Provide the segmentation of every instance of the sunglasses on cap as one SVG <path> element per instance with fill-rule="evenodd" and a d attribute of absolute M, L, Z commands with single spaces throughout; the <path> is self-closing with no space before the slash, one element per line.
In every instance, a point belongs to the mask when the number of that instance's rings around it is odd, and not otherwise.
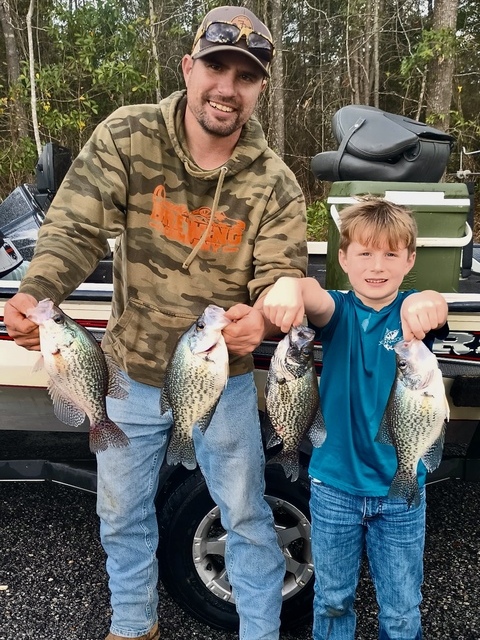
<path fill-rule="evenodd" d="M 274 46 L 272 41 L 265 35 L 255 31 L 250 28 L 245 26 L 239 27 L 235 24 L 227 22 L 216 21 L 208 24 L 204 30 L 198 33 L 193 46 L 203 37 L 210 43 L 219 44 L 229 44 L 234 45 L 245 35 L 247 47 L 251 50 L 258 54 L 267 54 L 270 62 L 274 54 Z"/>

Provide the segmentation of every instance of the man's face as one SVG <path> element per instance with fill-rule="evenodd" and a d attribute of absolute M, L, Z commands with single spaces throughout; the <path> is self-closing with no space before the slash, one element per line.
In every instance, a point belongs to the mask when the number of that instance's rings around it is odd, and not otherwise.
<path fill-rule="evenodd" d="M 227 137 L 238 131 L 247 121 L 254 111 L 258 98 L 266 83 L 264 75 L 258 65 L 244 54 L 236 52 L 223 51 L 195 60 L 188 54 L 181 60 L 187 91 L 187 107 L 204 130 L 215 137 Z"/>

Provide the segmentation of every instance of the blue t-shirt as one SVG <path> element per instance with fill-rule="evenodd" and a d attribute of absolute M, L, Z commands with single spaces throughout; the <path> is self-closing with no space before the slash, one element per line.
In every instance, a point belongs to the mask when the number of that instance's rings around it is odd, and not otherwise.
<path fill-rule="evenodd" d="M 321 406 L 327 432 L 326 440 L 321 447 L 313 449 L 309 470 L 311 476 L 331 486 L 355 495 L 377 497 L 387 495 L 397 467 L 396 453 L 393 445 L 381 444 L 375 441 L 395 377 L 396 367 L 394 344 L 402 338 L 400 309 L 405 298 L 416 291 L 400 292 L 392 303 L 378 311 L 364 305 L 353 292 L 328 291 L 335 303 L 335 311 L 329 323 L 321 329 L 312 325 L 322 343 L 323 353 L 323 366 L 320 384 Z M 420 460 L 418 467 L 418 478 L 420 486 L 425 482 L 426 468 Z"/>

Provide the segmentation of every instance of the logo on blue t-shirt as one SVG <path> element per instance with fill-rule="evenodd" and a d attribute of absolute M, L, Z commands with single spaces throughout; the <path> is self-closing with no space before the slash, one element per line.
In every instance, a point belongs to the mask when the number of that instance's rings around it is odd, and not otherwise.
<path fill-rule="evenodd" d="M 390 331 L 387 327 L 383 338 L 379 344 L 384 347 L 388 350 L 393 350 L 395 344 L 401 340 L 401 336 L 398 334 L 400 333 L 399 329 L 391 330 Z"/>

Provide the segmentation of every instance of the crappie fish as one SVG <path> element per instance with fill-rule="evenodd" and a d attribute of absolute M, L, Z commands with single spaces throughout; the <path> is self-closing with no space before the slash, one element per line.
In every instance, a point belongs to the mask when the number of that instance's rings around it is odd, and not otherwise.
<path fill-rule="evenodd" d="M 267 444 L 267 449 L 283 441 L 282 450 L 271 458 L 268 462 L 281 464 L 287 477 L 291 477 L 292 483 L 299 478 L 299 446 L 306 433 L 314 447 L 321 447 L 326 437 L 326 431 L 321 411 L 317 377 L 315 370 L 313 351 L 314 331 L 308 327 L 302 325 L 291 328 L 289 332 L 278 344 L 272 357 L 267 377 L 265 392 L 266 414 L 266 427 L 271 429 L 272 434 Z"/>
<path fill-rule="evenodd" d="M 161 410 L 162 414 L 171 409 L 174 423 L 167 451 L 167 463 L 172 465 L 181 463 L 188 469 L 194 469 L 197 465 L 192 434 L 193 426 L 197 423 L 203 434 L 208 427 L 219 400 L 228 380 L 229 372 L 229 362 L 228 353 L 222 331 L 231 321 L 225 317 L 225 310 L 215 305 L 208 305 L 203 313 L 179 339 L 167 366 L 165 380 L 161 398 Z"/>
<path fill-rule="evenodd" d="M 420 498 L 416 466 L 421 458 L 428 471 L 433 471 L 441 463 L 446 424 L 449 418 L 449 408 L 442 377 L 436 357 L 421 340 L 414 339 L 408 342 L 402 341 L 395 344 L 394 349 L 396 353 L 396 375 L 376 441 L 395 446 L 398 466 L 390 488 L 388 496 L 405 498 L 409 506 L 413 503 L 418 506 Z"/>
<path fill-rule="evenodd" d="M 81 425 L 87 416 L 90 422 L 89 437 L 90 448 L 93 454 L 111 447 L 122 447 L 128 445 L 129 441 L 127 436 L 107 415 L 104 396 L 109 395 L 116 398 L 124 398 L 127 394 L 121 372 L 111 358 L 104 354 L 94 337 L 84 328 L 53 304 L 52 300 L 46 299 L 39 302 L 37 306 L 29 310 L 26 315 L 31 321 L 39 325 L 41 358 L 34 369 L 44 367 L 49 377 L 48 391 L 53 403 L 55 416 L 64 423 L 76 427 Z"/>

